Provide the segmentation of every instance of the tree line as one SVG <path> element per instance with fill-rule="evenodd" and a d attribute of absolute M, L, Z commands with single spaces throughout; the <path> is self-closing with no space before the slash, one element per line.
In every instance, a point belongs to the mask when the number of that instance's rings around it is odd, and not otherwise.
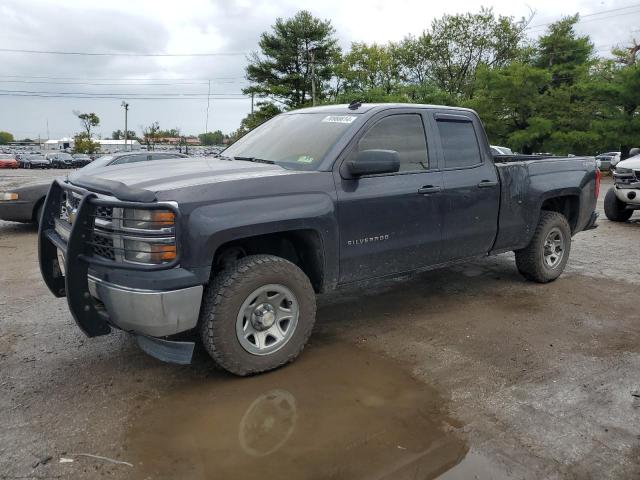
<path fill-rule="evenodd" d="M 244 118 L 232 138 L 237 138 L 269 118 L 285 110 L 313 105 L 312 90 L 315 81 L 315 103 L 395 102 L 445 104 L 472 108 L 479 113 L 492 143 L 504 145 L 523 153 L 541 152 L 591 154 L 606 150 L 620 150 L 625 154 L 640 143 L 640 67 L 637 44 L 614 48 L 610 58 L 599 57 L 589 36 L 577 34 L 575 27 L 580 15 L 567 17 L 549 25 L 543 35 L 536 40 L 527 38 L 528 19 L 497 15 L 490 9 L 481 8 L 480 12 L 444 16 L 435 20 L 418 36 L 408 35 L 401 41 L 382 44 L 356 42 L 344 53 L 339 46 L 337 34 L 330 20 L 318 19 L 305 10 L 288 19 L 278 18 L 272 28 L 260 35 L 259 50 L 250 56 L 245 76 L 251 83 L 243 92 L 257 97 L 257 108 Z"/>

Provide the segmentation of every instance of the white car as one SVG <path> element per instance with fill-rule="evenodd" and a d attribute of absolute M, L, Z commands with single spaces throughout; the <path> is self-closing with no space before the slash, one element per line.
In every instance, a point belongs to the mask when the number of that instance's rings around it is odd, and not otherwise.
<path fill-rule="evenodd" d="M 605 155 L 610 155 L 610 159 L 609 160 L 611 169 L 615 168 L 616 165 L 620 162 L 621 158 L 621 152 L 609 152 Z"/>
<path fill-rule="evenodd" d="M 614 185 L 607 193 L 605 197 L 604 206 L 605 214 L 609 220 L 623 222 L 628 220 L 632 215 L 634 210 L 640 210 L 640 154 L 619 162 L 618 162 L 613 173 Z"/>

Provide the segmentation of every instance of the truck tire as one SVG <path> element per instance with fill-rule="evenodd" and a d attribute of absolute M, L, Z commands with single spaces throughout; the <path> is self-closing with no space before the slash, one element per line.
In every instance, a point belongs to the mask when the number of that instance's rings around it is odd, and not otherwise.
<path fill-rule="evenodd" d="M 566 219 L 562 214 L 551 211 L 542 211 L 539 222 L 530 243 L 523 249 L 515 251 L 516 264 L 519 272 L 528 280 L 542 283 L 546 283 L 554 280 L 560 276 L 564 269 L 569 257 L 571 246 L 571 229 Z"/>
<path fill-rule="evenodd" d="M 302 351 L 312 331 L 315 322 L 316 306 L 315 294 L 309 279 L 301 269 L 289 261 L 273 255 L 255 255 L 242 258 L 218 274 L 205 290 L 199 321 L 201 338 L 205 348 L 217 365 L 235 375 L 244 376 L 272 370 L 294 360 Z"/>
<path fill-rule="evenodd" d="M 606 217 L 611 221 L 622 222 L 629 220 L 633 213 L 633 210 L 627 210 L 625 207 L 625 203 L 619 200 L 615 193 L 613 188 L 610 188 L 607 192 L 604 201 L 604 209 Z"/>

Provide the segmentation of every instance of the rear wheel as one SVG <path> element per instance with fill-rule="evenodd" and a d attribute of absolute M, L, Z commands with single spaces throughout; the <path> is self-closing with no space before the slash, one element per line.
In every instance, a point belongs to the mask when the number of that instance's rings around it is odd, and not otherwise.
<path fill-rule="evenodd" d="M 627 210 L 625 203 L 619 200 L 615 193 L 614 189 L 610 188 L 606 194 L 604 202 L 604 209 L 606 217 L 611 221 L 622 222 L 629 220 L 633 213 L 633 210 Z"/>
<path fill-rule="evenodd" d="M 529 244 L 523 249 L 515 251 L 516 264 L 519 271 L 526 279 L 541 283 L 546 283 L 554 280 L 560 276 L 564 269 L 568 260 L 571 246 L 571 229 L 565 217 L 560 213 L 549 211 L 543 211 L 534 235 Z"/>
<path fill-rule="evenodd" d="M 206 289 L 200 316 L 200 330 L 203 343 L 207 351 L 217 364 L 231 373 L 242 376 L 263 372 L 277 368 L 295 359 L 303 349 L 313 329 L 316 307 L 314 291 L 308 278 L 296 265 L 282 258 L 269 255 L 256 255 L 244 257 L 221 272 Z"/>

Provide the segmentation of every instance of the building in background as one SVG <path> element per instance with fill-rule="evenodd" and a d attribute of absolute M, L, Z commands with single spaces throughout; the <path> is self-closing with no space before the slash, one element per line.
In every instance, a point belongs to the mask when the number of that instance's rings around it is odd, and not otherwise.
<path fill-rule="evenodd" d="M 74 147 L 74 141 L 72 138 L 64 137 L 60 139 L 52 139 L 45 141 L 43 150 L 50 152 L 53 151 L 71 151 Z M 92 140 L 100 145 L 100 153 L 112 153 L 125 150 L 125 140 L 120 140 L 107 139 L 103 140 Z M 127 140 L 127 150 L 135 151 L 140 150 L 141 146 L 138 140 Z"/>

